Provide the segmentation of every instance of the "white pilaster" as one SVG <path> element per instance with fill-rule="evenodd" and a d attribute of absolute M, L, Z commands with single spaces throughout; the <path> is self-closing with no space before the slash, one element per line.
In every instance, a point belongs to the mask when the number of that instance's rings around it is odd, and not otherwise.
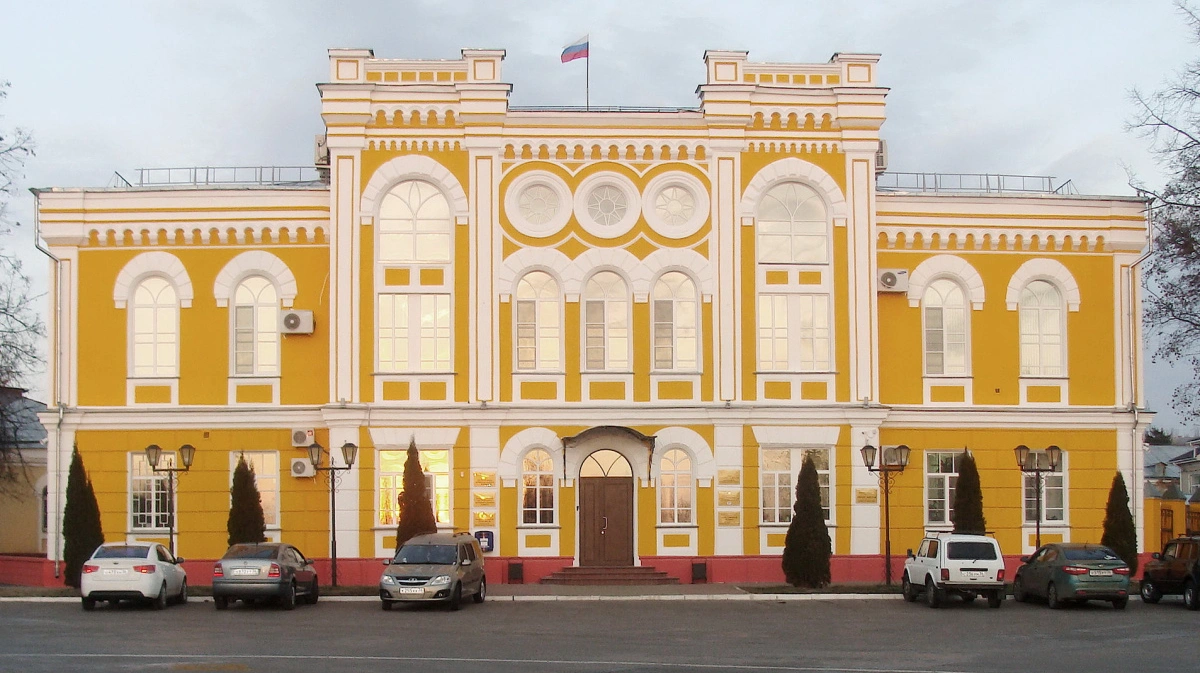
<path fill-rule="evenodd" d="M 879 425 L 852 425 L 850 434 L 851 440 L 851 481 L 850 554 L 881 554 L 880 536 L 882 499 L 883 495 L 876 474 L 870 472 L 859 459 L 859 449 L 867 443 L 879 447 Z M 865 492 L 876 491 L 876 502 L 859 502 L 858 493 L 860 489 Z"/>
<path fill-rule="evenodd" d="M 331 227 L 328 235 L 329 247 L 328 326 L 330 345 L 330 402 L 353 402 L 359 398 L 358 352 L 355 337 L 360 319 L 358 298 L 358 247 L 355 240 L 360 228 L 357 205 L 360 161 L 361 139 L 331 139 Z M 335 141 L 339 144 L 337 148 L 332 147 Z"/>
<path fill-rule="evenodd" d="M 474 385 L 471 396 L 477 401 L 487 402 L 493 400 L 495 367 L 494 346 L 499 340 L 492 337 L 499 320 L 494 312 L 493 269 L 495 232 L 499 230 L 498 215 L 499 154 L 495 150 L 477 154 L 473 149 L 469 185 L 471 241 L 475 248 L 469 258 L 471 283 L 469 302 L 472 308 L 469 336 L 471 341 L 470 378 Z"/>
<path fill-rule="evenodd" d="M 714 336 L 715 365 L 719 400 L 730 401 L 740 398 L 737 373 L 740 369 L 738 355 L 741 351 L 737 346 L 737 316 L 739 283 L 737 282 L 739 265 L 738 254 L 739 225 L 736 220 L 737 188 L 737 154 L 725 152 L 714 153 L 715 180 L 712 203 L 716 244 L 714 250 L 718 279 L 714 321 L 717 326 Z"/>
<path fill-rule="evenodd" d="M 338 481 L 335 496 L 335 506 L 333 515 L 336 521 L 337 558 L 356 558 L 360 556 L 360 511 L 363 506 L 372 507 L 371 498 L 362 499 L 360 489 L 360 472 L 358 460 L 351 470 L 337 471 L 335 477 Z M 358 424 L 331 427 L 329 434 L 329 459 L 331 464 L 337 467 L 345 467 L 341 447 L 347 442 L 360 445 L 359 429 Z"/>
<path fill-rule="evenodd" d="M 717 424 L 714 429 L 714 457 L 716 462 L 718 479 L 714 479 L 714 504 L 716 500 L 716 492 L 721 490 L 735 488 L 731 486 L 720 486 L 719 481 L 720 469 L 735 469 L 743 472 L 741 484 L 745 483 L 743 456 L 743 426 L 739 424 Z M 744 553 L 744 529 L 752 523 L 744 520 L 747 505 L 744 501 L 739 509 L 743 518 L 739 527 L 721 526 L 719 520 L 719 514 L 715 515 L 716 524 L 715 535 L 715 555 L 739 555 Z M 738 485 L 737 489 L 744 494 L 742 487 Z M 718 512 L 724 508 L 717 507 Z"/>

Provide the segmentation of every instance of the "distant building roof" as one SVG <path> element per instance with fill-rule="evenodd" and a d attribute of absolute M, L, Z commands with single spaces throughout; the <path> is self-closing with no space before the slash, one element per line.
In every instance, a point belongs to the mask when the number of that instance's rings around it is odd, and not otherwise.
<path fill-rule="evenodd" d="M 4 441 L 14 441 L 17 448 L 26 449 L 43 448 L 48 434 L 36 415 L 47 409 L 47 405 L 43 403 L 24 396 L 24 390 L 5 386 L 0 390 L 0 404 L 4 411 L 4 420 L 6 424 L 11 423 L 12 430 L 4 430 Z M 11 432 L 12 440 L 8 440 Z"/>

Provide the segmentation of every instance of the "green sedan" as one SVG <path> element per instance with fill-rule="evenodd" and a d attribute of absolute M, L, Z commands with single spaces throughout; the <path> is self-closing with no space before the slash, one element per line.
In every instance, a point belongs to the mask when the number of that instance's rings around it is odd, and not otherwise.
<path fill-rule="evenodd" d="M 1130 568 L 1114 551 L 1102 545 L 1069 543 L 1053 543 L 1042 546 L 1033 555 L 1021 558 L 1023 565 L 1018 568 L 1014 581 L 1014 599 L 1022 603 L 1032 596 L 1044 597 L 1050 609 L 1057 609 L 1069 602 L 1085 602 L 1089 600 L 1110 601 L 1115 609 L 1124 609 L 1129 601 Z"/>

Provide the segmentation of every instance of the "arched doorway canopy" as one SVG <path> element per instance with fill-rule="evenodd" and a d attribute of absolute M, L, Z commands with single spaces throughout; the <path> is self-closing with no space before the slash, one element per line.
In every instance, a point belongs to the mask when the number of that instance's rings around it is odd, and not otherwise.
<path fill-rule="evenodd" d="M 647 472 L 644 478 L 649 479 L 650 475 L 651 459 L 654 450 L 656 437 L 652 435 L 646 435 L 630 427 L 606 425 L 593 427 L 572 436 L 560 438 L 565 454 L 567 450 L 581 445 L 590 440 L 602 438 L 608 436 L 616 436 L 626 439 L 630 439 L 647 449 Z M 567 480 L 566 460 L 563 460 L 563 478 Z"/>

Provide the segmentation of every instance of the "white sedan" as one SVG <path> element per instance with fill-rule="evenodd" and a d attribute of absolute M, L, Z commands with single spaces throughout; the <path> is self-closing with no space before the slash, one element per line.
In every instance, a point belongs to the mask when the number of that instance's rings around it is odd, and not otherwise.
<path fill-rule="evenodd" d="M 186 573 L 181 565 L 184 559 L 174 556 L 159 543 L 127 543 L 104 543 L 97 548 L 89 560 L 83 565 L 81 577 L 82 608 L 91 611 L 99 600 L 108 601 L 115 605 L 120 600 L 149 600 L 155 609 L 164 609 L 169 601 L 185 603 L 188 595 Z"/>

